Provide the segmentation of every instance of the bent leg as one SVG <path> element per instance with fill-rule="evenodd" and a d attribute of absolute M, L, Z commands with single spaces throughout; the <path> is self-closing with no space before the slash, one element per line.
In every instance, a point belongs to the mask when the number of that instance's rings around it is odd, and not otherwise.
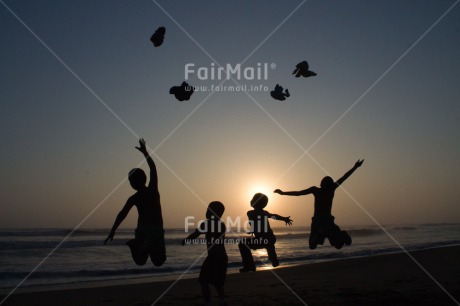
<path fill-rule="evenodd" d="M 279 259 L 278 261 L 276 250 L 274 244 L 270 244 L 272 245 L 267 245 L 267 247 L 266 248 L 269 259 L 272 263 L 272 266 L 275 267 L 279 266 Z"/>
<path fill-rule="evenodd" d="M 152 246 L 150 250 L 150 258 L 153 264 L 158 267 L 163 265 L 166 260 L 166 257 L 165 250 L 164 246 Z"/>
<path fill-rule="evenodd" d="M 126 243 L 129 247 L 130 248 L 132 257 L 135 263 L 140 266 L 145 265 L 146 262 L 149 255 L 149 251 L 143 245 L 142 241 L 137 240 L 135 239 L 131 239 Z"/>
<path fill-rule="evenodd" d="M 166 260 L 166 251 L 164 237 L 164 233 L 163 235 L 154 241 L 151 246 L 149 250 L 150 250 L 150 257 L 153 264 L 158 267 L 158 266 L 162 266 Z"/>
<path fill-rule="evenodd" d="M 309 248 L 313 250 L 314 248 L 315 250 L 318 244 L 316 241 L 316 240 L 312 233 L 311 233 L 309 237 Z"/>
<path fill-rule="evenodd" d="M 342 234 L 345 245 L 349 246 L 350 245 L 352 244 L 352 239 L 346 231 L 342 231 Z"/>
<path fill-rule="evenodd" d="M 329 241 L 331 246 L 335 247 L 336 249 L 340 249 L 342 248 L 344 244 L 343 237 L 340 236 L 342 235 L 333 234 L 329 236 Z"/>
<path fill-rule="evenodd" d="M 245 242 L 240 242 L 238 246 L 239 248 L 242 259 L 243 265 L 243 269 L 239 270 L 241 272 L 255 271 L 255 265 L 253 257 L 251 251 L 250 244 L 249 240 Z"/>
<path fill-rule="evenodd" d="M 335 224 L 332 224 L 330 230 L 328 234 L 329 241 L 331 245 L 332 246 L 333 246 L 337 249 L 341 249 L 345 243 L 343 234 L 339 227 Z"/>
<path fill-rule="evenodd" d="M 309 238 L 309 248 L 313 250 L 314 249 L 316 249 L 317 245 L 323 245 L 325 238 L 324 228 L 323 230 L 322 227 L 312 224 L 311 228 L 311 232 Z"/>

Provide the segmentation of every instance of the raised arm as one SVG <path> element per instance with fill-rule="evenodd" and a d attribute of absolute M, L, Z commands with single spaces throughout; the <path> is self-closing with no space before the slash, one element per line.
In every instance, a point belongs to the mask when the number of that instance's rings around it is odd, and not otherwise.
<path fill-rule="evenodd" d="M 142 137 L 139 141 L 139 147 L 134 147 L 137 149 L 145 156 L 147 162 L 150 169 L 150 176 L 149 187 L 152 187 L 158 190 L 158 178 L 156 166 L 153 160 L 148 153 L 146 147 L 146 143 L 145 141 Z"/>
<path fill-rule="evenodd" d="M 307 195 L 313 193 L 316 187 L 315 188 L 314 186 L 307 189 L 298 191 L 283 191 L 279 189 L 274 190 L 274 193 L 277 193 L 281 195 L 294 196 L 298 196 Z"/>
<path fill-rule="evenodd" d="M 135 204 L 130 200 L 132 199 L 128 199 L 127 203 L 125 205 L 119 213 L 116 218 L 112 228 L 108 236 L 104 242 L 105 245 L 109 240 L 112 241 L 116 231 L 119 226 L 123 221 L 126 217 L 133 206 Z"/>
<path fill-rule="evenodd" d="M 353 172 L 363 164 L 364 159 L 362 160 L 358 160 L 352 168 L 344 174 L 341 178 L 336 181 L 336 185 L 337 187 L 341 185 L 347 178 L 353 174 Z"/>

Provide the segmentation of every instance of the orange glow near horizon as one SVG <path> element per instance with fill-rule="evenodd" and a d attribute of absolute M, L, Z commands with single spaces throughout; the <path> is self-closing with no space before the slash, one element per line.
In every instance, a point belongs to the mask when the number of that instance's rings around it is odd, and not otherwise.
<path fill-rule="evenodd" d="M 254 184 L 256 185 L 251 185 L 248 189 L 247 193 L 249 200 L 255 195 L 253 194 L 260 193 L 265 194 L 270 200 L 270 196 L 272 192 L 272 190 L 265 185 L 261 184 Z"/>

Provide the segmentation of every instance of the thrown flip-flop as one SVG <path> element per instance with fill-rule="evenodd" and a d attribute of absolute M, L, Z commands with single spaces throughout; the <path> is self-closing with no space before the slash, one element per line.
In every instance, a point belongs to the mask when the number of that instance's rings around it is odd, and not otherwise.
<path fill-rule="evenodd" d="M 151 37 L 150 40 L 156 48 L 162 45 L 163 43 L 166 30 L 165 27 L 159 27 L 154 33 Z"/>
<path fill-rule="evenodd" d="M 194 92 L 194 88 L 184 81 L 180 86 L 175 86 L 171 87 L 169 93 L 174 95 L 176 99 L 182 102 L 183 101 L 188 101 L 193 93 Z"/>
<path fill-rule="evenodd" d="M 296 65 L 296 68 L 292 74 L 295 74 L 295 78 L 296 76 L 297 78 L 301 76 L 306 77 L 316 76 L 317 74 L 314 72 L 309 70 L 309 65 L 307 61 L 304 61 Z"/>
<path fill-rule="evenodd" d="M 271 97 L 277 100 L 282 101 L 286 100 L 286 98 L 290 97 L 290 95 L 288 89 L 286 89 L 283 93 L 283 87 L 278 84 L 277 83 L 274 90 L 270 92 Z"/>

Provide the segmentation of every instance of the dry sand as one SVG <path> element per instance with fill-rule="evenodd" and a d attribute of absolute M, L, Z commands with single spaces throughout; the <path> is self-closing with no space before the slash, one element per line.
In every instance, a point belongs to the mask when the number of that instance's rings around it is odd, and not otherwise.
<path fill-rule="evenodd" d="M 225 288 L 228 304 L 233 305 L 378 305 L 459 305 L 460 297 L 460 246 L 455 246 L 412 252 L 411 254 L 419 263 L 421 267 L 405 253 L 392 254 L 361 258 L 357 258 L 294 266 L 245 274 L 231 274 L 227 276 Z M 75 289 L 59 290 L 28 293 L 14 293 L 1 306 L 66 305 L 104 305 L 108 306 L 121 305 L 156 305 L 202 305 L 200 286 L 196 279 L 183 279 L 172 285 L 172 281 Z M 214 289 L 213 298 L 214 305 L 218 305 Z"/>

